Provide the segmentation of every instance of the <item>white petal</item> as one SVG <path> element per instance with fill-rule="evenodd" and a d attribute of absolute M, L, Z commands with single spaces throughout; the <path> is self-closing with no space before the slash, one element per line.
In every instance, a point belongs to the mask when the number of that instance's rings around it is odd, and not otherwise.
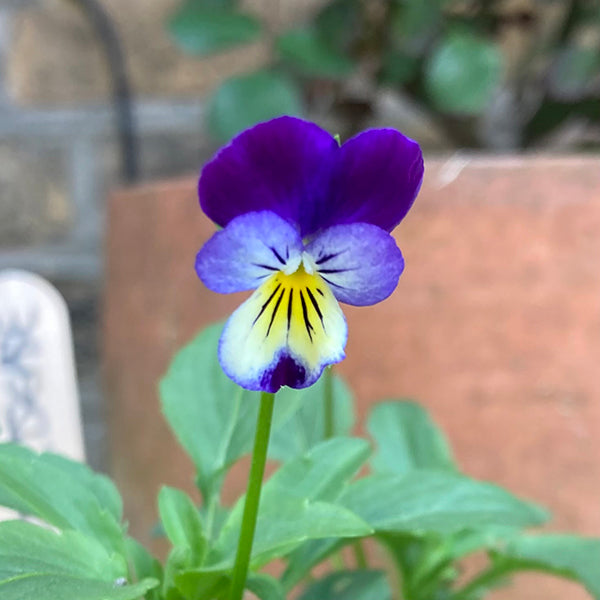
<path fill-rule="evenodd" d="M 345 356 L 344 350 L 347 337 L 347 328 L 345 319 L 337 301 L 326 283 L 318 274 L 308 275 L 302 267 L 289 276 L 279 271 L 255 291 L 253 295 L 236 310 L 226 324 L 219 344 L 219 357 L 222 367 L 229 377 L 247 389 L 274 392 L 284 385 L 297 388 L 307 387 L 318 379 L 325 366 L 341 361 Z"/>

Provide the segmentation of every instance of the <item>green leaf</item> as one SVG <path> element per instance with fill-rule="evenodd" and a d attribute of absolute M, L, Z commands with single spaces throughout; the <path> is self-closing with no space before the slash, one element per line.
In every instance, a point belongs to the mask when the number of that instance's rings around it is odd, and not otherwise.
<path fill-rule="evenodd" d="M 437 47 L 427 61 L 425 68 L 425 86 L 434 104 L 443 112 L 473 115 L 481 113 L 491 99 L 495 91 L 501 83 L 503 67 L 503 57 L 497 46 L 486 39 L 467 33 L 455 33 L 446 37 Z"/>
<path fill-rule="evenodd" d="M 53 574 L 67 574 L 79 577 L 102 578 L 111 581 L 127 575 L 127 566 L 124 558 L 111 553 L 95 540 L 75 531 L 56 532 L 25 521 L 0 521 L 0 580 L 4 581 L 19 574 L 38 571 Z"/>
<path fill-rule="evenodd" d="M 334 0 L 327 3 L 318 13 L 314 20 L 314 25 L 319 37 L 331 47 L 342 53 L 348 53 L 361 36 L 364 24 L 361 0 Z"/>
<path fill-rule="evenodd" d="M 378 450 L 371 463 L 376 472 L 391 473 L 404 475 L 418 469 L 455 471 L 456 469 L 449 447 L 442 433 L 430 419 L 427 413 L 417 403 L 403 401 L 379 403 L 372 410 L 367 423 L 367 429 L 375 441 Z"/>
<path fill-rule="evenodd" d="M 26 514 L 34 516 L 60 529 L 73 529 L 100 540 L 107 549 L 124 552 L 122 528 L 116 517 L 120 514 L 120 501 L 111 483 L 102 476 L 95 474 L 84 466 L 50 454 L 38 454 L 26 448 L 12 444 L 0 444 L 0 504 Z"/>
<path fill-rule="evenodd" d="M 128 560 L 132 566 L 137 581 L 148 579 L 154 579 L 161 583 L 163 579 L 163 568 L 159 561 L 152 556 L 141 544 L 131 537 L 126 537 L 125 542 Z M 146 593 L 145 600 L 161 600 L 159 589 L 154 589 Z"/>
<path fill-rule="evenodd" d="M 61 575 L 51 575 L 42 573 L 33 575 L 27 574 L 6 583 L 0 583 L 0 591 L 3 600 L 22 600 L 26 599 L 47 600 L 62 600 L 69 598 L 80 600 L 138 600 L 148 591 L 156 586 L 157 582 L 151 580 L 121 587 L 117 584 Z"/>
<path fill-rule="evenodd" d="M 114 483 L 107 477 L 103 475 L 95 473 L 88 467 L 84 464 L 71 460 L 59 455 L 46 453 L 40 457 L 45 464 L 54 466 L 62 472 L 71 476 L 73 480 L 79 481 L 87 487 L 89 491 L 93 493 L 101 506 L 109 511 L 117 522 L 121 522 L 123 518 L 123 504 L 122 499 Z"/>
<path fill-rule="evenodd" d="M 413 1 L 402 2 L 393 7 L 390 24 L 390 32 L 392 36 L 392 47 L 402 50 L 413 56 L 420 56 L 425 50 L 442 23 L 442 17 L 441 4 L 439 0 L 421 0 L 417 2 Z"/>
<path fill-rule="evenodd" d="M 265 485 L 262 492 L 255 539 L 253 547 L 253 563 L 265 563 L 277 552 L 287 553 L 307 539 L 334 537 L 354 537 L 368 535 L 373 531 L 348 510 L 331 502 L 338 496 L 352 476 L 357 472 L 368 456 L 369 446 L 364 440 L 349 438 L 334 438 L 320 444 L 303 456 L 297 458 L 282 466 Z M 215 560 L 232 560 L 240 530 L 244 501 L 243 497 L 236 505 L 223 529 L 218 543 L 219 555 Z"/>
<path fill-rule="evenodd" d="M 317 500 L 332 501 L 339 497 L 348 481 L 354 476 L 366 460 L 370 453 L 369 444 L 364 440 L 357 438 L 343 438 L 339 437 L 322 442 L 301 456 L 287 462 L 272 476 L 263 488 L 262 497 L 264 502 L 276 502 L 280 493 L 284 493 L 308 500 Z"/>
<path fill-rule="evenodd" d="M 218 363 L 217 346 L 223 325 L 219 324 L 206 329 L 176 355 L 167 374 L 160 383 L 160 392 L 164 414 L 179 440 L 191 457 L 196 467 L 199 486 L 206 501 L 220 487 L 221 479 L 229 467 L 251 448 L 258 410 L 258 394 L 243 390 L 226 377 Z"/>
<path fill-rule="evenodd" d="M 225 7 L 207 6 L 194 0 L 189 0 L 171 17 L 168 27 L 170 33 L 179 46 L 185 51 L 195 55 L 204 56 L 221 51 L 236 45 L 248 43 L 257 39 L 261 32 L 261 24 L 257 19 L 249 15 L 233 12 Z"/>
<path fill-rule="evenodd" d="M 313 567 L 319 564 L 329 556 L 341 549 L 350 540 L 326 538 L 310 540 L 292 552 L 288 557 L 288 565 L 281 578 L 282 583 L 287 590 L 291 589 L 306 577 Z"/>
<path fill-rule="evenodd" d="M 160 518 L 168 538 L 175 547 L 189 548 L 194 566 L 201 564 L 207 549 L 207 542 L 198 510 L 190 498 L 182 491 L 168 487 L 163 487 L 159 494 L 158 501 Z"/>
<path fill-rule="evenodd" d="M 350 599 L 355 600 L 391 600 L 392 594 L 384 572 L 369 570 L 357 570 L 355 571 L 339 571 L 329 575 L 311 584 L 300 597 L 299 600 L 346 600 Z"/>
<path fill-rule="evenodd" d="M 549 91 L 554 98 L 564 101 L 572 101 L 581 99 L 590 93 L 593 88 L 593 81 L 600 73 L 600 51 L 594 47 L 589 47 L 570 45 L 559 51 L 556 60 L 549 73 Z"/>
<path fill-rule="evenodd" d="M 354 62 L 345 55 L 336 50 L 322 39 L 314 28 L 300 28 L 287 31 L 277 39 L 276 47 L 283 58 L 303 73 L 310 76 L 332 79 L 340 79 L 349 76 L 355 68 Z"/>
<path fill-rule="evenodd" d="M 435 471 L 420 470 L 403 477 L 392 474 L 369 476 L 349 485 L 338 499 L 339 503 L 360 517 L 378 533 L 396 533 L 418 536 L 429 534 L 446 536 L 468 529 L 494 527 L 513 528 L 540 525 L 548 516 L 538 507 L 518 499 L 502 489 L 490 484 L 475 481 L 459 475 Z M 288 587 L 297 583 L 309 570 L 343 545 L 340 540 L 328 539 L 312 541 L 295 551 L 290 558 L 290 564 L 283 577 L 284 584 Z"/>
<path fill-rule="evenodd" d="M 597 100 L 592 98 L 576 102 L 568 103 L 549 100 L 544 102 L 539 108 L 524 128 L 523 141 L 525 147 L 566 123 L 569 118 L 576 116 L 585 118 L 594 121 L 600 121 L 600 113 Z"/>
<path fill-rule="evenodd" d="M 166 600 L 184 600 L 180 591 L 177 586 L 177 577 L 180 573 L 189 571 L 189 569 L 198 568 L 200 565 L 195 565 L 192 559 L 190 547 L 185 546 L 178 546 L 171 549 L 167 558 L 164 569 L 164 573 L 162 589 L 162 594 Z"/>
<path fill-rule="evenodd" d="M 447 555 L 453 560 L 457 560 L 477 551 L 482 550 L 496 550 L 520 534 L 519 528 L 494 525 L 487 525 L 480 527 L 460 531 L 453 534 L 445 539 L 445 544 L 447 547 Z"/>
<path fill-rule="evenodd" d="M 287 553 L 306 540 L 331 537 L 353 537 L 369 535 L 372 531 L 365 523 L 350 511 L 331 502 L 341 493 L 345 485 L 365 461 L 369 453 L 369 446 L 364 440 L 349 438 L 334 438 L 320 444 L 304 455 L 284 464 L 263 487 L 255 538 L 252 552 L 253 562 L 262 564 L 279 552 Z M 244 502 L 243 497 L 236 505 L 222 531 L 218 543 L 219 553 L 215 561 L 232 561 L 241 525 Z"/>
<path fill-rule="evenodd" d="M 269 446 L 269 457 L 283 462 L 303 454 L 325 439 L 325 427 L 324 408 L 326 388 L 325 375 L 317 383 L 310 387 L 302 390 L 293 390 L 289 388 L 283 388 L 278 394 L 275 409 L 276 415 L 291 402 L 295 402 L 298 410 L 288 411 L 287 416 L 280 418 L 279 422 L 273 429 Z M 354 424 L 354 416 L 352 394 L 341 378 L 331 374 L 334 412 L 333 434 L 337 436 L 348 435 Z"/>
<path fill-rule="evenodd" d="M 510 529 L 539 525 L 547 519 L 546 513 L 536 506 L 518 499 L 506 491 L 494 485 L 475 481 L 460 475 L 438 471 L 419 470 L 402 477 L 392 474 L 381 474 L 362 478 L 346 487 L 337 501 L 369 524 L 377 534 L 403 534 L 420 537 L 430 534 L 446 537 L 466 530 L 479 529 Z M 294 552 L 282 580 L 286 588 L 296 584 L 309 570 L 343 545 L 343 541 L 332 539 L 310 541 Z"/>
<path fill-rule="evenodd" d="M 209 545 L 217 538 L 230 513 L 229 509 L 218 504 L 216 498 L 212 506 L 204 504 L 200 509 L 200 514 L 206 535 L 209 540 Z"/>
<path fill-rule="evenodd" d="M 400 86 L 413 80 L 419 72 L 419 59 L 399 51 L 387 51 L 382 57 L 382 65 L 379 75 L 379 79 L 383 84 L 396 85 Z"/>
<path fill-rule="evenodd" d="M 217 569 L 203 568 L 183 572 L 175 576 L 175 582 L 178 588 L 186 598 L 217 598 L 227 590 L 230 584 L 230 571 L 227 569 Z"/>
<path fill-rule="evenodd" d="M 521 500 L 502 489 L 489 483 L 479 482 L 456 474 L 420 470 L 403 477 L 392 475 L 375 475 L 364 478 L 349 486 L 340 498 L 340 503 L 366 521 L 377 531 L 417 534 L 422 533 L 436 533 L 444 535 L 464 529 L 490 525 L 521 527 L 538 525 L 544 522 L 548 516 L 539 507 Z"/>
<path fill-rule="evenodd" d="M 252 564 L 261 565 L 280 555 L 286 554 L 306 540 L 333 537 L 353 538 L 371 535 L 373 530 L 362 520 L 350 511 L 336 504 L 318 501 L 312 501 L 280 493 L 275 502 L 264 503 L 259 510 L 256 534 L 252 551 Z M 223 563 L 232 566 L 240 528 L 238 523 L 232 521 L 224 526 L 218 545 L 219 557 L 219 566 Z"/>
<path fill-rule="evenodd" d="M 239 458 L 251 450 L 254 437 L 260 397 L 259 393 L 244 390 L 231 381 L 223 372 L 218 361 L 217 348 L 223 325 L 217 324 L 205 329 L 190 343 L 177 353 L 160 385 L 160 393 L 163 411 L 170 425 L 182 445 L 192 458 L 197 470 L 197 481 L 206 503 L 219 490 L 225 473 Z M 280 422 L 290 418 L 290 414 L 300 406 L 303 396 L 283 392 L 278 400 L 273 420 L 273 429 L 277 428 Z"/>
<path fill-rule="evenodd" d="M 266 574 L 249 574 L 246 586 L 251 592 L 261 600 L 285 600 L 285 593 L 283 588 L 278 580 Z"/>
<path fill-rule="evenodd" d="M 600 598 L 600 539 L 584 538 L 570 535 L 548 534 L 541 535 L 528 535 L 517 538 L 506 547 L 500 558 L 501 564 L 506 564 L 512 570 L 532 569 L 546 571 L 561 576 L 573 579 L 582 583 L 594 598 Z M 505 563 L 505 559 L 511 562 Z"/>
<path fill-rule="evenodd" d="M 300 91 L 294 83 L 284 75 L 276 72 L 268 71 L 258 71 L 253 73 L 231 78 L 224 82 L 217 90 L 210 100 L 208 108 L 208 115 L 210 130 L 218 140 L 227 141 L 243 130 L 257 123 L 282 115 L 300 115 L 302 111 L 302 103 Z"/>
<path fill-rule="evenodd" d="M 136 600 L 159 583 L 154 580 L 147 580 L 129 586 L 126 581 L 127 567 L 123 557 L 111 554 L 99 543 L 74 531 L 56 532 L 22 521 L 0 522 L 0 596 L 4 600 L 20 600 L 32 598 L 39 600 L 63 600 L 70 597 L 79 600 Z"/>

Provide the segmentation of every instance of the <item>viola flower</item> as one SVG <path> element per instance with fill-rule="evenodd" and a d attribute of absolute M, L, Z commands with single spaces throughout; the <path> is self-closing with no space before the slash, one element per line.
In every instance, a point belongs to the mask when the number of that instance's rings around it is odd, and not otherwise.
<path fill-rule="evenodd" d="M 344 359 L 348 325 L 337 301 L 357 306 L 373 305 L 387 298 L 394 291 L 404 267 L 403 257 L 390 233 L 407 213 L 419 191 L 423 175 L 423 157 L 418 144 L 393 129 L 366 130 L 340 146 L 334 137 L 316 125 L 293 117 L 282 117 L 260 124 L 239 134 L 204 167 L 199 182 L 200 207 L 222 229 L 213 235 L 196 256 L 196 272 L 208 288 L 219 293 L 256 290 L 227 320 L 218 348 L 221 367 L 230 378 L 246 389 L 275 392 L 283 385 L 299 389 L 314 384 L 326 366 Z"/>

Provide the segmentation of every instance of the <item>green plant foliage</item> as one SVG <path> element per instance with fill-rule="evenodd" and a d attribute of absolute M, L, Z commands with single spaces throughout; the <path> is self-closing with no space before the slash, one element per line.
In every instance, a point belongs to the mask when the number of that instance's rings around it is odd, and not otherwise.
<path fill-rule="evenodd" d="M 527 124 L 524 130 L 523 144 L 527 146 L 536 140 L 549 134 L 555 129 L 567 122 L 569 118 L 576 117 L 583 119 L 587 119 L 592 122 L 600 123 L 600 114 L 598 101 L 595 97 L 575 102 L 561 102 L 553 100 L 549 100 L 542 104 L 531 120 Z"/>
<path fill-rule="evenodd" d="M 469 33 L 454 32 L 444 38 L 429 58 L 425 67 L 425 83 L 428 94 L 437 108 L 443 112 L 467 115 L 474 115 L 482 112 L 501 82 L 503 66 L 503 58 L 497 46 L 492 42 L 482 37 Z"/>
<path fill-rule="evenodd" d="M 272 495 L 276 497 L 281 492 L 303 498 L 314 500 L 334 501 L 338 498 L 350 480 L 364 464 L 370 453 L 369 444 L 364 440 L 357 438 L 349 438 L 339 437 L 324 441 L 319 444 L 301 456 L 295 458 L 284 464 L 269 480 L 264 487 L 263 498 Z"/>
<path fill-rule="evenodd" d="M 433 423 L 426 412 L 416 402 L 382 402 L 375 406 L 367 420 L 367 429 L 375 441 L 378 451 L 371 461 L 374 471 L 394 473 L 398 475 L 405 475 L 416 469 L 425 469 L 454 471 L 456 469 L 450 449 L 442 433 Z"/>
<path fill-rule="evenodd" d="M 374 475 L 361 479 L 349 486 L 339 499 L 341 504 L 361 517 L 377 531 L 404 533 L 427 532 L 441 534 L 449 534 L 463 529 L 491 525 L 522 527 L 539 525 L 547 519 L 546 513 L 536 506 L 521 500 L 504 490 L 491 484 L 477 481 L 455 474 L 424 470 L 413 472 L 403 477 L 392 475 Z"/>
<path fill-rule="evenodd" d="M 457 560 L 475 552 L 482 550 L 497 550 L 516 537 L 520 534 L 520 529 L 514 526 L 494 525 L 486 525 L 471 529 L 466 529 L 451 535 L 444 538 L 443 544 L 445 547 L 444 552 L 449 560 Z"/>
<path fill-rule="evenodd" d="M 0 523 L 0 595 L 3 600 L 21 600 L 25 599 L 54 600 L 73 598 L 80 600 L 136 600 L 159 583 L 155 580 L 148 579 L 136 584 L 127 584 L 127 565 L 123 557 L 110 552 L 93 538 L 87 537 L 76 531 L 67 531 L 59 533 L 22 521 L 8 521 Z"/>
<path fill-rule="evenodd" d="M 185 599 L 208 598 L 220 598 L 227 590 L 230 584 L 230 571 L 226 569 L 199 568 L 182 572 L 175 575 L 175 583 L 178 589 L 183 595 Z"/>
<path fill-rule="evenodd" d="M 207 541 L 199 513 L 192 501 L 184 492 L 170 487 L 163 487 L 159 493 L 158 502 L 160 518 L 166 534 L 173 546 L 188 549 L 192 564 L 201 564 L 207 550 Z"/>
<path fill-rule="evenodd" d="M 282 115 L 300 115 L 303 111 L 300 91 L 293 82 L 284 74 L 273 71 L 262 70 L 249 74 L 231 78 L 224 82 L 210 99 L 208 109 L 208 118 L 211 131 L 218 140 L 227 141 L 243 130 L 257 123 Z"/>
<path fill-rule="evenodd" d="M 230 466 L 251 448 L 254 428 L 258 411 L 258 395 L 242 390 L 224 375 L 218 362 L 216 350 L 223 325 L 215 325 L 208 328 L 178 353 L 160 384 L 160 393 L 163 411 L 177 437 L 192 459 L 197 469 L 197 480 L 201 491 L 206 501 L 220 488 L 222 477 Z"/>
<path fill-rule="evenodd" d="M 557 575 L 573 579 L 582 583 L 594 598 L 600 598 L 600 539 L 582 538 L 577 536 L 553 534 L 527 535 L 518 537 L 512 541 L 500 555 L 497 560 L 504 568 L 516 571 L 521 570 L 541 570 Z"/>
<path fill-rule="evenodd" d="M 282 389 L 279 394 L 275 409 L 276 416 L 283 408 L 287 408 L 287 418 L 279 418 L 276 426 L 272 432 L 269 449 L 269 457 L 281 461 L 289 460 L 306 452 L 325 439 L 325 427 L 324 406 L 327 390 L 325 375 L 314 385 L 303 390 Z M 352 393 L 340 377 L 332 375 L 332 390 L 334 414 L 333 435 L 338 436 L 348 435 L 354 424 L 354 415 Z M 298 410 L 289 411 L 289 405 L 292 401 Z"/>
<path fill-rule="evenodd" d="M 306 540 L 336 537 L 343 538 L 351 538 L 367 536 L 372 533 L 372 528 L 353 513 L 338 504 L 303 499 L 281 493 L 275 498 L 261 500 L 252 554 L 252 565 L 260 566 L 280 555 L 285 555 Z M 237 544 L 241 518 L 241 509 L 225 524 L 217 548 L 219 559 L 225 564 L 232 565 Z"/>
<path fill-rule="evenodd" d="M 49 454 L 38 454 L 26 448 L 12 444 L 0 444 L 0 504 L 24 514 L 34 516 L 62 530 L 75 530 L 99 540 L 109 550 L 123 551 L 123 532 L 120 523 L 121 501 L 113 485 L 107 478 L 93 473 L 86 467 Z"/>
<path fill-rule="evenodd" d="M 389 533 L 421 537 L 425 535 L 448 537 L 464 530 L 475 530 L 493 528 L 513 529 L 538 525 L 546 520 L 547 514 L 536 506 L 518 499 L 504 490 L 491 484 L 479 482 L 460 475 L 422 469 L 401 477 L 393 474 L 369 476 L 358 480 L 345 488 L 336 501 L 369 524 L 377 535 L 389 540 Z M 302 579 L 309 570 L 343 545 L 338 539 L 311 541 L 291 555 L 288 567 L 283 577 L 284 584 L 289 588 Z"/>
<path fill-rule="evenodd" d="M 316 28 L 300 28 L 287 31 L 277 39 L 277 48 L 282 57 L 302 73 L 309 76 L 330 79 L 346 78 L 354 69 L 354 63 L 348 57 L 334 49 L 331 45 L 321 38 Z"/>
<path fill-rule="evenodd" d="M 376 446 L 369 475 L 361 474 L 373 450 L 366 440 L 345 436 L 353 425 L 352 396 L 340 379 L 334 378 L 305 390 L 284 390 L 279 393 L 273 421 L 272 455 L 281 463 L 263 486 L 246 588 L 261 600 L 284 600 L 293 587 L 307 578 L 315 567 L 358 539 L 368 537 L 388 550 L 402 587 L 397 593 L 412 600 L 477 600 L 517 571 L 535 570 L 579 581 L 595 597 L 600 599 L 600 540 L 567 535 L 526 533 L 524 529 L 542 524 L 548 516 L 543 510 L 492 484 L 475 481 L 459 473 L 444 436 L 423 409 L 411 401 L 387 401 L 375 406 L 366 424 Z M 244 497 L 228 509 L 220 505 L 220 486 L 228 468 L 251 448 L 259 394 L 239 391 L 221 372 L 215 355 L 222 325 L 207 328 L 178 354 L 160 386 L 165 414 L 196 465 L 204 502 L 199 509 L 185 492 L 164 486 L 157 497 L 162 528 L 172 546 L 164 568 L 145 548 L 124 533 L 121 498 L 111 482 L 80 464 L 49 454 L 39 454 L 12 444 L 0 444 L 0 504 L 45 521 L 52 529 L 21 521 L 0 522 L 0 597 L 4 600 L 141 600 L 227 600 L 242 521 Z M 395 597 L 383 572 L 363 569 L 334 571 L 302 585 L 299 600 L 388 600 Z M 459 578 L 458 561 L 481 549 L 489 554 L 489 565 L 465 584 Z M 335 437 L 325 439 L 324 400 L 332 392 Z M 279 579 L 257 571 L 274 559 L 284 559 L 286 570 Z"/>
<path fill-rule="evenodd" d="M 314 25 L 320 39 L 340 53 L 350 53 L 357 40 L 363 26 L 363 12 L 360 0 L 335 0 L 325 4 L 317 14 L 314 20 Z"/>
<path fill-rule="evenodd" d="M 595 77 L 600 76 L 600 49 L 593 47 L 586 47 L 574 45 L 569 45 L 559 51 L 555 62 L 550 72 L 549 84 L 549 91 L 556 100 L 571 101 L 579 100 L 588 95 L 593 88 L 591 85 Z"/>
<path fill-rule="evenodd" d="M 138 542 L 130 537 L 125 538 L 126 555 L 136 581 L 142 581 L 146 579 L 153 579 L 159 582 L 163 581 L 163 569 L 161 563 L 155 558 Z M 145 600 L 160 600 L 160 590 L 155 588 L 145 594 Z"/>
<path fill-rule="evenodd" d="M 197 482 L 207 504 L 220 489 L 224 475 L 236 461 L 251 450 L 258 411 L 260 394 L 243 390 L 231 381 L 223 372 L 218 361 L 216 350 L 223 326 L 216 324 L 205 329 L 193 340 L 177 353 L 160 385 L 160 393 L 163 411 L 171 427 L 182 445 L 191 457 L 197 469 Z M 290 433 L 294 426 L 294 415 L 306 402 L 313 406 L 322 396 L 321 388 L 315 387 L 308 390 L 281 390 L 273 420 L 274 433 L 281 426 Z M 344 407 L 347 401 L 342 384 L 337 384 L 335 388 L 340 399 L 340 406 Z M 285 449 L 283 442 L 279 445 L 281 452 L 278 456 L 284 456 L 286 451 L 292 452 L 292 443 Z M 206 530 L 210 538 L 212 526 Z"/>
<path fill-rule="evenodd" d="M 252 16 L 235 12 L 224 2 L 200 2 L 196 0 L 187 0 L 171 18 L 169 24 L 169 31 L 176 43 L 186 52 L 200 56 L 216 53 L 236 45 L 252 42 L 258 38 L 262 29 L 259 21 Z"/>
<path fill-rule="evenodd" d="M 418 56 L 424 52 L 442 24 L 442 2 L 438 0 L 406 0 L 392 6 L 390 26 L 393 46 L 401 49 L 414 56 Z"/>
<path fill-rule="evenodd" d="M 392 85 L 401 86 L 415 79 L 419 71 L 420 63 L 420 59 L 398 50 L 389 50 L 383 55 L 381 68 L 378 76 L 380 83 L 387 85 Z"/>
<path fill-rule="evenodd" d="M 285 600 L 285 593 L 281 584 L 277 579 L 265 574 L 253 574 L 248 578 L 247 587 L 259 600 Z"/>
<path fill-rule="evenodd" d="M 355 571 L 340 571 L 327 576 L 309 585 L 301 596 L 299 600 L 377 600 L 392 600 L 392 594 L 384 572 L 368 570 L 357 570 Z"/>
<path fill-rule="evenodd" d="M 362 440 L 350 438 L 334 438 L 320 444 L 303 456 L 294 459 L 282 466 L 265 485 L 262 493 L 253 552 L 253 562 L 260 564 L 272 558 L 275 553 L 288 553 L 305 540 L 334 537 L 353 537 L 369 535 L 373 530 L 350 511 L 334 502 L 349 480 L 366 460 L 369 452 L 368 445 Z M 217 544 L 218 550 L 214 561 L 232 560 L 243 511 L 243 499 L 239 500 L 223 528 L 221 536 Z"/>

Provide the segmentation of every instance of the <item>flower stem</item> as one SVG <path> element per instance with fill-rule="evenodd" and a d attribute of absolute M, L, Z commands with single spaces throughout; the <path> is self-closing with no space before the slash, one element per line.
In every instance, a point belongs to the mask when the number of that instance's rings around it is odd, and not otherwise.
<path fill-rule="evenodd" d="M 252 461 L 248 483 L 238 547 L 233 572 L 229 596 L 229 600 L 241 600 L 244 592 L 249 565 L 256 524 L 263 478 L 267 454 L 274 404 L 274 394 L 263 392 L 261 396 L 260 407 L 257 423 Z"/>
<path fill-rule="evenodd" d="M 354 554 L 356 559 L 357 569 L 368 569 L 368 564 L 367 559 L 364 547 L 360 539 L 353 543 Z"/>
<path fill-rule="evenodd" d="M 334 411 L 333 388 L 333 376 L 331 367 L 327 367 L 323 376 L 325 380 L 324 383 L 324 439 L 328 439 L 334 436 Z"/>

